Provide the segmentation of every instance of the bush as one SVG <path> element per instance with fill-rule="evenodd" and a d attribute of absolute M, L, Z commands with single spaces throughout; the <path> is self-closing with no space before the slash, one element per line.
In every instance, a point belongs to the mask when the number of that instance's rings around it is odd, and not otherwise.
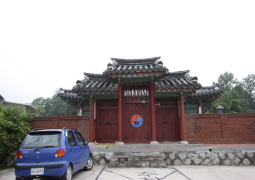
<path fill-rule="evenodd" d="M 33 119 L 33 113 L 28 112 L 24 106 L 12 106 L 4 108 L 0 105 L 0 135 L 1 133 L 0 140 L 0 161 L 4 159 L 4 158 L 17 150 L 24 138 L 31 129 L 29 122 Z"/>

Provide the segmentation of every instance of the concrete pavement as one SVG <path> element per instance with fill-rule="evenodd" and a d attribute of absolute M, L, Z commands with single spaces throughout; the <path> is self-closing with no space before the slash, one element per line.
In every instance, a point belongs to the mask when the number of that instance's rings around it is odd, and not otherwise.
<path fill-rule="evenodd" d="M 171 180 L 218 180 L 255 180 L 255 166 L 169 166 L 166 168 L 109 168 L 105 166 L 101 165 L 95 165 L 92 171 L 79 171 L 73 175 L 73 180 Z M 15 180 L 14 168 L 11 168 L 0 171 L 0 180 Z"/>

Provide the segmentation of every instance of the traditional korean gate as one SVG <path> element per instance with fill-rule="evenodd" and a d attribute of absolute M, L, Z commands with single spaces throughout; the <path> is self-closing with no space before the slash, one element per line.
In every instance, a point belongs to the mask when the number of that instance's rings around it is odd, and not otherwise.
<path fill-rule="evenodd" d="M 117 103 L 100 103 L 97 115 L 96 126 L 96 141 L 102 143 L 115 143 L 117 140 L 117 126 L 118 116 Z"/>
<path fill-rule="evenodd" d="M 150 132 L 151 132 L 150 112 L 150 108 L 148 103 L 143 103 L 145 104 L 139 103 L 128 103 L 124 104 L 124 115 L 123 119 L 124 123 L 123 122 L 124 132 L 124 142 L 140 143 L 149 142 L 151 141 L 151 136 Z"/>
<path fill-rule="evenodd" d="M 161 142 L 166 141 L 179 141 L 180 139 L 179 130 L 178 115 L 178 111 L 176 105 L 173 101 L 172 106 L 168 106 L 170 103 L 166 103 L 169 104 L 164 106 L 156 106 L 156 113 L 157 131 L 157 141 Z"/>

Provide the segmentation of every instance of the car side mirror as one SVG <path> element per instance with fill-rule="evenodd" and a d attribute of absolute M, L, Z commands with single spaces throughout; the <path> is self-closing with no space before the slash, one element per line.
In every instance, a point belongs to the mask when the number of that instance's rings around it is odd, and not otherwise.
<path fill-rule="evenodd" d="M 85 141 L 85 145 L 88 145 L 89 142 L 86 140 Z"/>

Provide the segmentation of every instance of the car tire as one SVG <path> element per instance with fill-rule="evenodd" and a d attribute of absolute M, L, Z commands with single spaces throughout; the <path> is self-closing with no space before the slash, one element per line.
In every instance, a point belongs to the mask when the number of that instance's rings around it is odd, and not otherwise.
<path fill-rule="evenodd" d="M 91 156 L 89 156 L 87 167 L 86 165 L 83 169 L 85 171 L 89 171 L 93 168 L 94 162 L 93 157 Z"/>
<path fill-rule="evenodd" d="M 65 173 L 59 180 L 71 180 L 72 178 L 72 168 L 70 164 L 69 164 Z"/>

